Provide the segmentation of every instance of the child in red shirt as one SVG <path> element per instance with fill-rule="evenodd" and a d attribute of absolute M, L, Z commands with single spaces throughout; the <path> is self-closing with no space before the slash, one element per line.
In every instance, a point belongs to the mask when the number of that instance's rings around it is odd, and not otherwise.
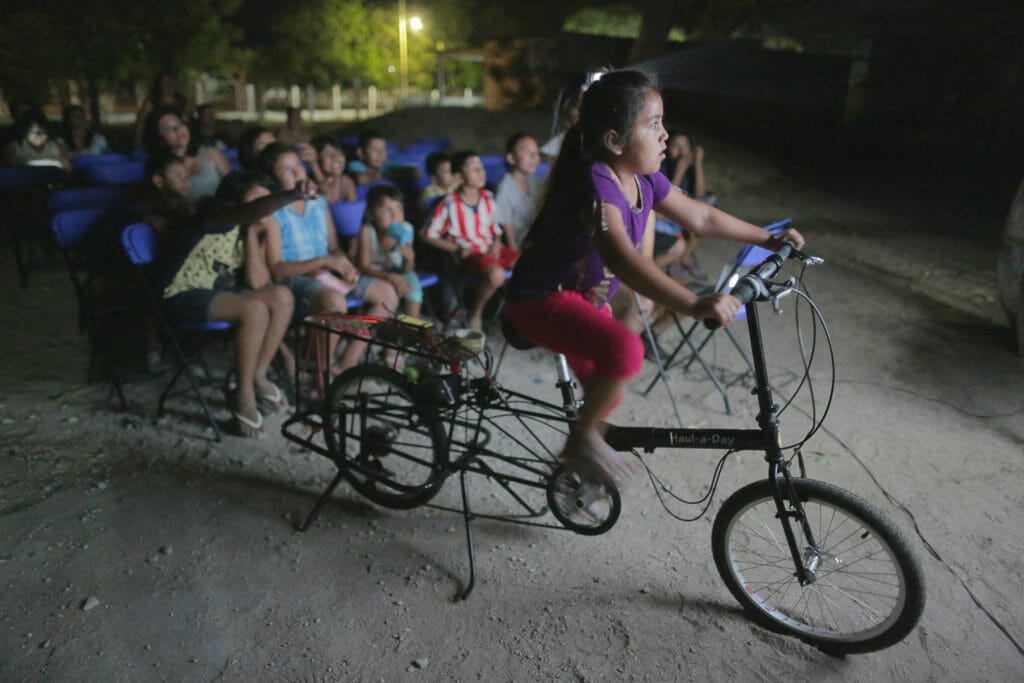
<path fill-rule="evenodd" d="M 422 233 L 425 243 L 459 258 L 459 270 L 481 278 L 470 308 L 468 323 L 470 329 L 482 332 L 482 314 L 487 303 L 505 282 L 506 273 L 514 264 L 519 255 L 518 251 L 505 245 L 501 227 L 497 220 L 494 196 L 486 188 L 486 172 L 477 153 L 472 151 L 463 151 L 452 158 L 452 169 L 460 183 L 458 189 L 438 203 L 428 225 Z"/>

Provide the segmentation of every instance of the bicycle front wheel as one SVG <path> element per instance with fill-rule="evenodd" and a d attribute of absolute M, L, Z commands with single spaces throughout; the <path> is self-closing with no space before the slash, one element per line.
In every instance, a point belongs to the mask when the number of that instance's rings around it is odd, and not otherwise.
<path fill-rule="evenodd" d="M 438 493 L 447 473 L 447 443 L 443 425 L 428 406 L 414 397 L 413 387 L 403 375 L 392 369 L 373 365 L 360 365 L 345 371 L 328 388 L 323 416 L 325 439 L 330 454 L 354 489 L 373 502 L 386 507 L 407 509 L 426 503 Z"/>
<path fill-rule="evenodd" d="M 905 537 L 885 516 L 865 500 L 825 482 L 797 478 L 791 481 L 814 538 L 813 546 L 798 519 L 790 518 L 804 567 L 814 580 L 802 587 L 796 576 L 792 556 L 780 522 L 769 479 L 745 486 L 727 499 L 714 520 L 712 546 L 716 566 L 732 594 L 759 623 L 773 630 L 788 632 L 835 655 L 880 650 L 902 640 L 917 623 L 925 602 L 924 577 Z M 787 492 L 782 493 L 787 510 L 795 509 Z"/>

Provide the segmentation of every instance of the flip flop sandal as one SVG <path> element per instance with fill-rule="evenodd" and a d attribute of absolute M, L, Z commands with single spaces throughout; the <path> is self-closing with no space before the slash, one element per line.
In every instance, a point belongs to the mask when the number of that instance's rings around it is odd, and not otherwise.
<path fill-rule="evenodd" d="M 272 384 L 273 392 L 257 389 L 257 399 L 263 402 L 272 408 L 277 409 L 286 408 L 288 405 L 288 401 L 282 390 L 276 385 Z"/>
<path fill-rule="evenodd" d="M 263 416 L 258 411 L 256 420 L 251 420 L 241 413 L 232 411 L 232 414 L 235 420 L 237 432 L 239 436 L 247 438 L 253 438 L 257 437 L 262 433 L 263 421 Z"/>

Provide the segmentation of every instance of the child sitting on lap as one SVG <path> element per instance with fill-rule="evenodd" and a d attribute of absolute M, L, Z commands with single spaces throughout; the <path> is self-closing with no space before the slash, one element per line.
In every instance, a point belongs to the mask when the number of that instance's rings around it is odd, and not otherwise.
<path fill-rule="evenodd" d="M 482 277 L 471 304 L 468 323 L 471 330 L 482 331 L 482 315 L 486 304 L 505 282 L 505 274 L 516 262 L 520 252 L 502 242 L 503 232 L 497 220 L 493 195 L 485 189 L 486 172 L 477 153 L 473 151 L 463 151 L 452 158 L 452 169 L 460 183 L 458 190 L 446 196 L 436 207 L 428 225 L 423 232 L 424 241 L 431 246 L 455 256 L 461 271 Z"/>
<path fill-rule="evenodd" d="M 392 185 L 383 184 L 373 187 L 368 194 L 365 221 L 359 236 L 352 244 L 352 259 L 363 274 L 388 281 L 395 289 L 403 302 L 404 312 L 411 316 L 419 316 L 423 298 L 423 294 L 418 275 L 414 270 L 415 262 L 413 247 L 414 232 L 412 226 L 404 220 L 403 196 L 400 191 Z"/>

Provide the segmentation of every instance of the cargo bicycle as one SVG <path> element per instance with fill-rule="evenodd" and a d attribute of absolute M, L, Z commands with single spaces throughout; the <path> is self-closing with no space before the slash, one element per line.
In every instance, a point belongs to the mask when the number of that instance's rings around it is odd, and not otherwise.
<path fill-rule="evenodd" d="M 491 375 L 492 357 L 460 339 L 408 321 L 347 315 L 326 315 L 306 320 L 306 336 L 322 354 L 327 334 L 366 340 L 389 364 L 362 364 L 327 382 L 325 369 L 322 402 L 303 407 L 302 401 L 283 427 L 284 436 L 332 459 L 338 470 L 301 527 L 308 530 L 342 480 L 373 503 L 402 510 L 425 505 L 461 513 L 464 521 L 470 578 L 458 597 L 468 598 L 475 584 L 472 520 L 486 518 L 528 525 L 562 528 L 590 536 L 611 530 L 621 514 L 622 500 L 614 481 L 586 481 L 561 466 L 556 456 L 573 426 L 580 402 L 564 356 L 555 356 L 560 403 L 506 388 Z M 723 449 L 708 492 L 698 501 L 682 501 L 709 508 L 725 458 L 739 451 L 763 451 L 768 478 L 744 486 L 726 499 L 713 521 L 712 550 L 716 567 L 730 592 L 754 620 L 769 629 L 793 635 L 834 655 L 878 650 L 902 640 L 917 623 L 926 600 L 923 573 L 908 541 L 895 525 L 870 503 L 836 486 L 808 478 L 800 445 L 783 447 L 780 438 L 779 408 L 769 382 L 757 305 L 796 292 L 796 278 L 781 282 L 772 280 L 789 257 L 808 259 L 788 244 L 741 278 L 732 291 L 745 305 L 758 410 L 756 429 L 609 426 L 604 438 L 616 450 L 635 454 L 655 483 L 659 483 L 641 456 L 659 449 Z M 509 507 L 496 513 L 475 510 L 467 485 L 468 476 L 485 477 L 507 496 Z M 436 497 L 450 477 L 458 474 L 460 506 L 438 503 Z"/>

